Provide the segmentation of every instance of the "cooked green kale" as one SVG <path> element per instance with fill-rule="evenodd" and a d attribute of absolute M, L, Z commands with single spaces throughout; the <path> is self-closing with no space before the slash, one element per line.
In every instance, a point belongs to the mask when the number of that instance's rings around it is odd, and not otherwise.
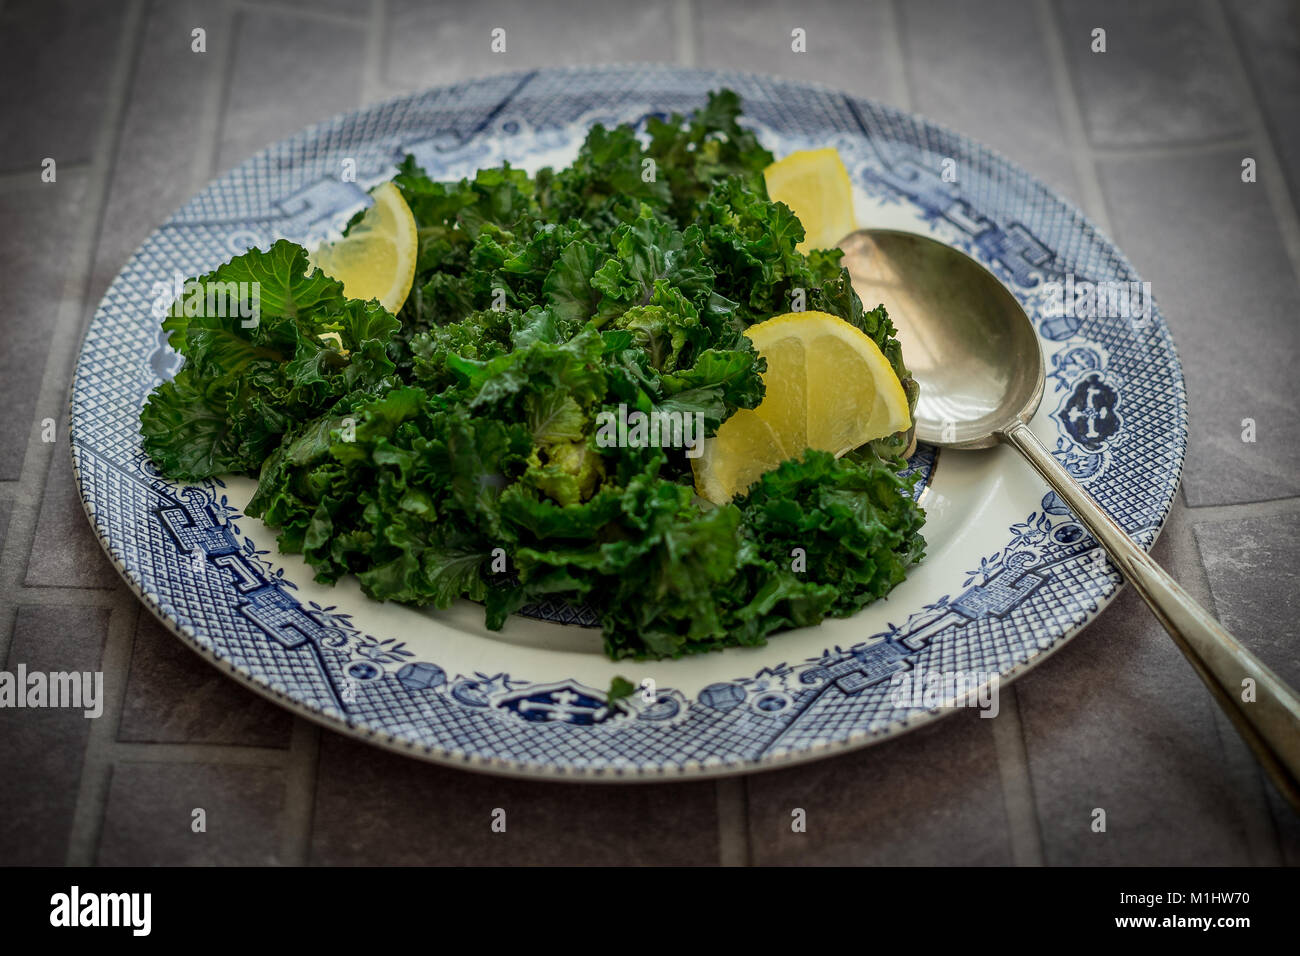
<path fill-rule="evenodd" d="M 772 632 L 849 614 L 888 592 L 923 554 L 922 515 L 899 472 L 910 434 L 892 435 L 839 460 L 812 449 L 763 476 L 735 501 L 717 508 L 695 497 L 690 462 L 681 447 L 604 447 L 596 441 L 597 415 L 614 408 L 699 414 L 708 435 L 737 410 L 762 401 L 764 364 L 742 332 L 750 325 L 788 310 L 793 290 L 804 289 L 808 308 L 838 315 L 880 345 L 915 406 L 916 392 L 885 309 L 863 310 L 836 250 L 796 251 L 805 230 L 787 206 L 769 201 L 761 172 L 773 158 L 739 122 L 739 98 L 722 90 L 691 116 L 649 120 L 647 147 L 630 127 L 592 129 L 572 166 L 531 175 L 505 164 L 456 183 L 435 182 L 408 156 L 393 179 L 417 220 L 419 247 L 415 283 L 399 315 L 344 296 L 341 284 L 308 267 L 306 250 L 286 241 L 245 253 L 197 280 L 205 308 L 176 303 L 163 325 L 186 362 L 174 379 L 155 388 L 142 412 L 143 447 L 162 473 L 182 481 L 236 472 L 259 478 L 247 511 L 278 530 L 281 550 L 302 554 L 323 583 L 354 573 L 370 597 L 445 608 L 461 597 L 484 603 L 491 629 L 528 603 L 546 598 L 588 605 L 600 615 L 607 653 L 614 658 L 673 657 L 730 646 L 762 644 Z M 260 289 L 259 319 L 244 323 L 233 300 L 240 282 Z"/>

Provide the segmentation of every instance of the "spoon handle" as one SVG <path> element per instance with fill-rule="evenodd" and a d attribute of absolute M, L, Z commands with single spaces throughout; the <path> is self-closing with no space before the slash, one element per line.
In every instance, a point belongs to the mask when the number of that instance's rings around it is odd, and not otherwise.
<path fill-rule="evenodd" d="M 1026 425 L 1017 422 L 999 435 L 1022 454 L 1086 526 L 1163 624 L 1287 800 L 1300 812 L 1300 696 L 1236 640 L 1165 572 L 1103 509 L 1042 444 Z M 1253 700 L 1247 692 L 1248 680 L 1253 681 Z"/>

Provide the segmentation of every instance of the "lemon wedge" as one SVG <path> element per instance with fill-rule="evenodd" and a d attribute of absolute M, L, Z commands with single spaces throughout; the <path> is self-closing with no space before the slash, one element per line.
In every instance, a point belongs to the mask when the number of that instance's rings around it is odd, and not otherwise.
<path fill-rule="evenodd" d="M 829 451 L 837 457 L 870 441 L 911 428 L 907 398 L 897 375 L 873 339 L 841 318 L 822 312 L 808 311 L 782 315 L 754 325 L 744 332 L 767 362 L 764 399 L 755 410 L 741 409 L 721 425 L 715 437 L 706 440 L 700 456 L 692 461 L 697 493 L 715 503 L 724 503 L 746 490 L 757 478 L 786 460 L 801 457 L 807 448 Z"/>
<path fill-rule="evenodd" d="M 851 183 L 846 168 L 834 147 L 825 149 L 797 151 L 768 166 L 764 171 L 769 198 L 789 206 L 805 228 L 805 239 L 797 245 L 798 251 L 806 253 L 811 249 L 832 248 L 845 236 L 856 229 Z"/>
<path fill-rule="evenodd" d="M 394 315 L 401 309 L 413 285 L 418 249 L 418 238 L 415 220 L 399 189 L 389 181 L 372 190 L 373 204 L 346 237 L 335 242 L 323 244 L 311 256 L 310 263 L 343 283 L 345 294 L 350 298 L 366 300 L 376 299 Z"/>

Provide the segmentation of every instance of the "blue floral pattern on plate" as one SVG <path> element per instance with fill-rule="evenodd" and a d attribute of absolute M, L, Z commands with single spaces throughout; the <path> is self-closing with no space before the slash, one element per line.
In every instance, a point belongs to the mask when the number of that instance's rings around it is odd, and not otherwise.
<path fill-rule="evenodd" d="M 1167 328 L 1157 310 L 1142 324 L 1055 315 L 1042 306 L 1048 284 L 1063 280 L 1137 282 L 1130 264 L 1073 207 L 1001 156 L 917 117 L 814 85 L 745 74 L 640 66 L 538 71 L 483 79 L 391 101 L 321 123 L 266 150 L 212 183 L 151 236 L 114 281 L 97 311 L 82 348 L 71 399 L 73 457 L 83 500 L 100 540 L 132 588 L 176 633 L 245 684 L 326 725 L 429 759 L 503 773 L 607 779 L 726 773 L 811 758 L 888 736 L 936 715 L 901 709 L 888 693 L 892 674 L 909 669 L 983 671 L 1011 678 L 1057 647 L 1097 613 L 1121 580 L 1053 492 L 1006 531 L 1002 546 L 968 570 L 963 584 L 866 640 L 686 693 L 664 686 L 611 706 L 603 691 L 575 679 L 531 681 L 526 674 L 451 672 L 392 638 L 362 633 L 340 609 L 301 599 L 267 544 L 247 537 L 219 479 L 185 487 L 160 477 L 141 453 L 137 416 L 147 393 L 179 365 L 150 309 L 177 273 L 187 277 L 280 236 L 310 244 L 338 227 L 365 201 L 364 186 L 339 179 L 340 163 L 351 158 L 361 185 L 383 179 L 408 151 L 437 176 L 463 176 L 482 166 L 570 152 L 592 122 L 635 122 L 700 105 L 708 90 L 728 85 L 744 97 L 747 119 L 762 130 L 837 145 L 856 184 L 876 202 L 905 204 L 939 236 L 982 260 L 1025 302 L 1050 353 L 1047 405 L 1057 430 L 1054 453 L 1144 546 L 1154 542 L 1178 487 L 1186 441 L 1186 410 L 1181 371 Z M 541 604 L 526 613 L 552 621 L 590 625 L 589 611 Z M 937 456 L 923 447 L 911 463 L 926 486 Z M 965 172 L 959 185 L 940 176 L 942 158 L 957 157 Z"/>

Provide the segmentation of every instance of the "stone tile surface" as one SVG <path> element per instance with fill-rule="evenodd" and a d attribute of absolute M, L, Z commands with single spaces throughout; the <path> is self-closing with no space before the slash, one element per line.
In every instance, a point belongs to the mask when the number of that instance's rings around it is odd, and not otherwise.
<path fill-rule="evenodd" d="M 321 865 L 478 865 L 681 865 L 714 864 L 719 860 L 715 786 L 710 782 L 616 786 L 591 786 L 507 779 L 436 766 L 380 750 L 328 731 L 321 736 L 317 797 L 312 822 L 311 863 Z M 492 832 L 496 809 L 505 810 L 505 832 Z"/>
<path fill-rule="evenodd" d="M 1300 687 L 1300 512 L 1285 515 L 1214 522 L 1196 523 L 1195 532 L 1219 619 L 1247 647 L 1291 685 Z"/>
<path fill-rule="evenodd" d="M 1293 206 L 1300 209 L 1300 107 L 1300 9 L 1288 0 L 1255 0 L 1250 3 L 1228 3 L 1224 5 L 1238 41 L 1243 61 L 1250 76 L 1254 92 L 1262 108 L 1267 128 L 1280 157 L 1282 168 L 1277 170 L 1263 169 L 1259 174 L 1281 176 L 1289 186 Z"/>
<path fill-rule="evenodd" d="M 1086 129 L 1092 144 L 1106 147 L 1203 142 L 1242 134 L 1246 128 L 1241 112 L 1248 93 L 1235 81 L 1232 52 L 1226 38 L 1219 31 L 1212 0 L 1146 0 L 1140 4 L 1121 0 L 1058 0 L 1065 49 L 1081 104 Z M 1106 52 L 1092 53 L 1093 29 L 1105 29 Z"/>
<path fill-rule="evenodd" d="M 104 588 L 117 586 L 121 580 L 103 549 L 85 513 L 74 477 L 70 452 L 65 435 L 60 433 L 60 439 L 53 451 L 25 580 L 28 587 L 69 587 Z M 59 420 L 60 431 L 67 430 L 64 421 Z"/>
<path fill-rule="evenodd" d="M 1226 747 L 1239 745 L 1233 740 L 1225 742 L 1213 699 L 1135 591 L 1127 587 L 1108 609 L 1071 642 L 1016 683 L 1046 864 L 1109 865 L 1141 862 L 1147 865 L 1241 865 L 1250 863 L 1242 816 L 1249 811 L 1248 794 L 1224 772 Z M 1204 603 L 1208 597 L 1182 505 L 1178 505 L 1152 554 L 1196 599 Z M 1105 810 L 1106 832 L 1092 831 L 1096 809 Z"/>
<path fill-rule="evenodd" d="M 2 554 L 7 534 L 12 513 L 13 502 L 10 500 L 0 500 L 0 552 Z"/>
<path fill-rule="evenodd" d="M 674 57 L 672 4 L 666 0 L 650 0 L 633 4 L 601 2 L 597 0 L 534 0 L 526 5 L 505 0 L 483 0 L 466 6 L 421 0 L 395 0 L 389 6 L 384 41 L 382 80 L 393 88 L 411 90 L 496 73 L 540 67 L 603 62 L 668 61 Z M 504 29 L 505 52 L 492 52 L 493 30 Z"/>
<path fill-rule="evenodd" d="M 226 744 L 283 748 L 288 746 L 293 719 L 288 712 L 236 683 L 188 648 L 147 611 L 141 610 L 135 638 L 118 740 L 136 742 Z"/>
<path fill-rule="evenodd" d="M 364 21 L 368 18 L 372 0 L 251 0 L 257 5 L 273 7 L 300 9 L 305 12 Z"/>
<path fill-rule="evenodd" d="M 139 245 L 164 221 L 206 183 L 213 160 L 211 138 L 216 119 L 207 115 L 207 105 L 220 103 L 221 89 L 233 47 L 231 15 L 225 6 L 195 0 L 172 0 L 147 6 L 114 159 L 113 176 L 106 194 L 104 222 L 91 277 L 96 294 L 92 306 Z M 192 50 L 191 31 L 199 26 L 206 30 L 206 53 Z M 87 322 L 94 309 L 87 309 Z"/>
<path fill-rule="evenodd" d="M 1295 355 L 1300 354 L 1300 329 L 1295 306 L 1300 288 L 1263 185 L 1241 181 L 1241 154 L 1219 150 L 1178 157 L 1116 159 L 1099 162 L 1099 174 L 1116 239 L 1146 280 L 1172 331 L 1186 378 L 1190 420 L 1190 437 L 1184 484 L 1189 504 L 1195 506 L 1260 501 L 1300 494 L 1300 423 L 1293 397 Z M 1255 422 L 1255 442 L 1243 442 L 1244 419 Z"/>
<path fill-rule="evenodd" d="M 65 862 L 85 750 L 93 718 L 86 718 L 82 709 L 50 708 L 34 709 L 0 708 L 0 857 L 0 865 L 31 865 L 60 866 Z M 108 623 L 108 610 L 82 607 L 37 608 L 24 606 L 17 611 L 12 644 L 3 670 L 16 676 L 21 663 L 28 672 L 98 671 Z M 104 695 L 113 693 L 104 685 Z"/>
<path fill-rule="evenodd" d="M 361 102 L 362 62 L 365 36 L 359 26 L 262 10 L 239 10 L 232 28 L 233 53 L 215 167 L 222 172 L 272 143 L 289 136 L 311 124 L 356 107 Z"/>
<path fill-rule="evenodd" d="M 134 247 L 211 176 L 312 122 L 386 95 L 495 72 L 574 63 L 689 59 L 699 66 L 757 70 L 821 82 L 915 110 L 988 143 L 1073 197 L 1079 158 L 1069 154 L 1043 26 L 1058 25 L 1089 146 L 1102 151 L 1097 173 L 1116 240 L 1154 287 L 1186 366 L 1193 429 L 1184 492 L 1156 550 L 1157 558 L 1278 671 L 1300 684 L 1295 628 L 1297 504 L 1249 504 L 1300 495 L 1300 423 L 1289 396 L 1298 341 L 1297 278 L 1281 238 L 1293 210 L 1271 208 L 1268 176 L 1300 180 L 1300 60 L 1295 8 L 1280 0 L 1240 4 L 1058 0 L 969 4 L 960 0 L 757 2 L 560 3 L 304 0 L 143 2 L 111 170 L 89 169 L 120 45 L 125 0 L 89 5 L 7 0 L 0 9 L 0 78 L 8 95 L 0 115 L 0 320 L 1 482 L 20 477 L 49 351 L 51 317 L 74 304 L 83 320 Z M 0 863 L 59 864 L 72 855 L 108 864 L 281 864 L 292 833 L 311 831 L 309 858 L 315 864 L 523 863 L 714 864 L 739 833 L 752 863 L 1011 863 L 1012 834 L 1037 829 L 1045 863 L 1300 863 L 1300 821 L 1281 804 L 1189 668 L 1139 600 L 1128 592 L 1079 638 L 1015 685 L 1036 820 L 1008 819 L 991 722 L 968 711 L 876 748 L 727 785 L 744 794 L 747 820 L 719 819 L 719 788 L 710 782 L 610 788 L 508 780 L 423 764 L 323 731 L 310 798 L 288 743 L 292 718 L 213 671 L 142 610 L 130 657 L 116 643 L 105 664 L 120 667 L 122 712 L 104 791 L 81 787 L 90 721 L 67 711 L 0 710 Z M 61 404 L 44 486 L 11 489 L 0 502 L 0 544 L 15 502 L 40 497 L 34 548 L 0 627 L 14 626 L 6 668 L 89 669 L 100 666 L 109 611 L 40 603 L 68 598 L 43 589 L 122 587 L 90 531 L 73 486 Z M 91 183 L 110 172 L 90 276 L 66 274 Z M 1242 185 L 1239 149 L 1205 146 L 1250 136 L 1256 100 L 1281 165 Z M 98 845 L 69 848 L 76 800 L 88 791 L 105 798 L 102 818 L 76 832 L 99 835 Z M 39 158 L 59 158 L 58 184 L 39 183 Z M 1087 52 L 1093 25 L 1108 29 L 1108 53 Z M 207 28 L 208 53 L 190 51 L 190 29 Z M 490 52 L 490 30 L 507 29 L 507 53 Z M 792 28 L 806 29 L 808 53 L 790 51 Z M 807 811 L 807 833 L 790 831 L 792 808 Z M 1091 832 L 1094 807 L 1107 810 L 1107 833 Z M 207 810 L 207 833 L 191 831 L 193 808 Z M 1240 441 L 1245 417 L 1256 420 L 1256 443 Z M 491 832 L 493 809 L 506 810 L 506 833 Z M 1199 507 L 1239 505 L 1241 520 Z M 383 12 L 383 33 L 369 37 L 373 9 Z M 182 762 L 144 762 L 151 751 Z"/>
<path fill-rule="evenodd" d="M 923 0 L 899 5 L 909 88 L 914 109 L 929 118 L 958 130 L 1002 152 L 1078 202 L 1078 190 L 1039 19 L 1032 7 L 1016 0 L 1000 0 L 976 4 L 954 4 L 948 0 Z"/>
<path fill-rule="evenodd" d="M 118 763 L 114 766 L 96 862 L 104 866 L 160 865 L 247 866 L 281 864 L 278 848 L 283 824 L 284 774 L 279 768 L 207 764 Z M 204 810 L 206 831 L 195 832 L 195 809 Z"/>
<path fill-rule="evenodd" d="M 1300 686 L 1300 533 L 1300 512 L 1282 515 L 1215 522 L 1204 521 L 1195 525 L 1195 535 L 1208 577 L 1216 613 L 1227 629 L 1292 687 Z M 1300 864 L 1300 821 L 1271 786 L 1266 789 L 1286 862 L 1290 865 Z"/>
<path fill-rule="evenodd" d="M 49 417 L 55 419 L 59 434 L 66 430 L 66 406 L 62 395 L 56 407 L 40 408 L 36 406 L 50 344 L 50 330 L 68 296 L 79 296 L 80 290 L 70 285 L 64 266 L 72 251 L 80 221 L 76 213 L 85 191 L 85 171 L 60 170 L 54 183 L 41 183 L 37 174 L 28 181 L 0 184 L 0 278 L 0 327 L 4 334 L 4 347 L 0 351 L 0 404 L 6 411 L 0 418 L 0 480 L 17 480 L 35 421 Z"/>
<path fill-rule="evenodd" d="M 891 75 L 887 49 L 893 38 L 887 3 L 859 2 L 852 6 L 852 15 L 846 15 L 844 5 L 830 0 L 813 0 L 792 5 L 768 0 L 724 0 L 695 6 L 696 61 L 698 66 L 770 73 L 794 79 L 825 83 L 858 95 L 897 104 L 899 96 L 898 79 Z M 805 30 L 806 52 L 792 51 L 792 31 L 796 28 Z"/>
<path fill-rule="evenodd" d="M 758 865 L 1010 865 L 1010 844 L 991 724 L 997 718 L 980 718 L 975 710 L 962 710 L 932 725 L 865 750 L 806 765 L 747 777 L 751 861 Z M 798 807 L 806 811 L 806 833 L 794 832 L 792 812 Z"/>
<path fill-rule="evenodd" d="M 61 168 L 89 162 L 107 102 L 108 82 L 119 54 L 120 22 L 128 4 L 123 0 L 86 4 L 65 0 L 15 0 L 0 8 L 0 88 L 5 91 L 2 134 L 0 138 L 0 171 L 29 170 L 38 183 L 43 158 L 52 157 Z"/>

